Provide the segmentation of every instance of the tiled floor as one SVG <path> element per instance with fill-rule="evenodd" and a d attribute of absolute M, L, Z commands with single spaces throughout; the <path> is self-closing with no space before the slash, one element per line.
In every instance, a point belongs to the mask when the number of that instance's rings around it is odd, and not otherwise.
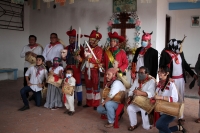
<path fill-rule="evenodd" d="M 34 106 L 34 102 L 32 100 L 30 103 L 30 110 L 22 112 L 16 110 L 23 106 L 22 100 L 20 98 L 19 90 L 21 89 L 23 80 L 20 78 L 16 81 L 8 80 L 4 81 L 0 81 L 0 133 L 123 133 L 131 133 L 127 129 L 129 122 L 127 114 L 125 113 L 122 120 L 119 123 L 121 128 L 117 129 L 111 128 L 108 129 L 103 127 L 106 120 L 100 119 L 100 115 L 95 111 L 91 108 L 84 109 L 83 107 L 76 107 L 76 112 L 73 117 L 62 113 L 65 111 L 65 108 L 61 108 L 58 110 L 53 111 L 42 107 L 38 107 Z M 200 129 L 200 125 L 194 122 L 198 115 L 197 113 L 199 108 L 198 99 L 185 98 L 185 117 L 186 121 L 185 126 L 189 133 L 197 133 Z M 140 116 L 138 116 L 138 120 L 139 126 L 133 133 L 154 133 L 158 132 L 156 128 L 147 131 L 143 129 Z M 193 96 L 198 97 L 197 92 L 197 86 L 191 90 L 187 88 L 188 84 L 186 84 L 186 96 Z M 170 124 L 175 126 L 176 121 Z"/>

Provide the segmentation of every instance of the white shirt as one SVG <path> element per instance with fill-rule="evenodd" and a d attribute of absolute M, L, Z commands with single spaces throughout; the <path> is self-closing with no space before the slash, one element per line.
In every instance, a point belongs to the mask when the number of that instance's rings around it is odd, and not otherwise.
<path fill-rule="evenodd" d="M 53 64 L 53 59 L 54 57 L 58 57 L 61 58 L 61 50 L 63 49 L 63 45 L 62 44 L 58 44 L 54 46 L 49 48 L 49 45 L 51 44 L 47 44 L 44 50 L 42 55 L 44 56 L 46 62 L 47 61 L 51 61 Z"/>
<path fill-rule="evenodd" d="M 26 52 L 29 52 L 30 51 L 36 54 L 37 55 L 41 55 L 43 51 L 42 50 L 41 46 L 38 46 L 31 49 L 29 46 L 30 45 L 25 45 L 27 46 L 24 46 L 21 52 L 20 57 L 23 58 L 25 57 Z M 30 67 L 31 63 L 30 63 L 27 61 L 24 62 L 24 67 Z"/>
<path fill-rule="evenodd" d="M 75 86 L 76 85 L 76 81 L 74 77 L 70 77 L 68 80 L 68 82 L 70 85 L 71 86 Z M 65 77 L 65 79 L 64 82 L 66 79 Z"/>
<path fill-rule="evenodd" d="M 63 67 L 62 66 L 58 66 L 55 70 L 54 68 L 54 73 L 58 75 L 61 69 L 63 72 Z M 50 72 L 52 70 L 52 66 L 49 70 Z"/>
<path fill-rule="evenodd" d="M 162 88 L 159 88 L 159 86 L 157 86 L 156 91 L 157 95 L 160 96 L 168 96 L 169 98 L 169 102 L 177 102 L 178 100 L 178 94 L 175 84 L 173 82 L 169 82 L 165 89 L 163 90 L 165 91 L 161 91 Z"/>
<path fill-rule="evenodd" d="M 136 67 L 136 71 L 139 71 L 139 68 L 142 66 L 144 66 L 144 55 L 139 54 L 137 60 Z"/>
<path fill-rule="evenodd" d="M 126 89 L 122 82 L 118 80 L 116 80 L 112 83 L 111 88 L 109 94 L 108 94 L 110 98 L 113 98 L 117 93 L 121 91 L 125 91 Z"/>
<path fill-rule="evenodd" d="M 171 61 L 173 61 L 173 69 L 172 76 L 179 76 L 183 74 L 182 64 L 182 60 L 180 54 L 178 54 L 178 57 L 177 55 L 179 62 L 179 64 L 176 64 L 175 59 L 175 58 Z"/>
<path fill-rule="evenodd" d="M 41 70 L 39 75 L 37 76 L 36 77 L 37 68 L 36 70 L 35 66 L 33 66 L 29 68 L 28 69 L 25 75 L 26 76 L 30 76 L 30 83 L 33 84 L 38 84 L 43 82 L 46 77 L 47 80 L 47 70 L 45 69 Z M 30 87 L 33 91 L 37 92 L 42 90 L 42 88 L 39 88 L 38 85 L 31 85 Z"/>
<path fill-rule="evenodd" d="M 150 79 L 150 80 L 143 84 L 142 87 L 142 91 L 147 93 L 148 97 L 149 98 L 153 97 L 155 94 L 156 82 L 152 79 Z M 138 89 L 139 85 L 138 80 L 135 80 L 131 88 L 130 89 L 128 96 L 133 96 L 133 92 L 137 87 Z"/>

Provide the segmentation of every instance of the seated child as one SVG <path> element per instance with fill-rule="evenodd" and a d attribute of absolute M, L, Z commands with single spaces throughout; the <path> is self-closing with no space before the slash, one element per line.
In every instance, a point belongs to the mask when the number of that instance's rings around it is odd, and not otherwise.
<path fill-rule="evenodd" d="M 47 71 L 43 64 L 45 59 L 44 58 L 42 55 L 37 55 L 36 60 L 36 65 L 29 68 L 25 74 L 26 79 L 28 86 L 23 87 L 20 91 L 20 92 L 24 105 L 23 107 L 19 109 L 19 111 L 23 111 L 28 109 L 30 108 L 29 105 L 26 95 L 26 93 L 32 91 L 33 93 L 36 104 L 38 107 L 41 105 L 41 91 L 44 84 L 43 82 L 46 77 L 47 80 Z M 29 81 L 29 77 L 30 75 L 30 79 Z"/>

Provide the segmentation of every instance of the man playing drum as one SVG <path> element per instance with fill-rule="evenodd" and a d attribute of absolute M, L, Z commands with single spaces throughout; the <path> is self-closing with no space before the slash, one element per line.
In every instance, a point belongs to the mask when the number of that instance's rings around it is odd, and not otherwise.
<path fill-rule="evenodd" d="M 138 79 L 134 81 L 134 82 L 131 88 L 130 87 L 129 95 L 128 93 L 129 99 L 128 97 L 127 103 L 130 103 L 133 98 L 133 96 L 142 96 L 150 98 L 154 96 L 155 94 L 155 90 L 156 84 L 155 80 L 150 77 L 148 70 L 146 67 L 143 66 L 139 68 L 138 75 Z M 136 105 L 132 104 L 131 104 L 127 107 L 127 111 L 129 116 L 130 123 L 130 127 L 128 129 L 129 131 L 133 131 L 136 127 L 137 129 L 137 118 L 136 113 L 140 111 L 141 111 L 142 120 L 143 124 L 143 128 L 147 130 L 151 128 L 149 121 L 148 115 L 145 110 L 144 110 Z"/>
<path fill-rule="evenodd" d="M 109 88 L 111 88 L 109 93 L 106 99 L 103 100 L 102 104 L 97 107 L 97 112 L 103 114 L 107 115 L 108 121 L 108 123 L 104 126 L 108 128 L 113 126 L 115 119 L 115 114 L 116 116 L 115 112 L 118 107 L 119 103 L 118 103 L 114 101 L 113 100 L 116 95 L 120 92 L 125 90 L 126 89 L 122 82 L 119 80 L 117 80 L 117 76 L 116 75 L 118 70 L 115 68 L 111 68 L 107 70 L 106 74 L 107 82 L 109 82 L 105 85 Z M 121 99 L 118 100 L 122 101 Z"/>

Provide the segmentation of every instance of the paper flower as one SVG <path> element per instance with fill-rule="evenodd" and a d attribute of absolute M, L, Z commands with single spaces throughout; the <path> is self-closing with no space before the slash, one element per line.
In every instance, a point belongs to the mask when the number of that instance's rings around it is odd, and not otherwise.
<path fill-rule="evenodd" d="M 135 42 L 139 42 L 140 41 L 140 37 L 138 36 L 137 36 L 134 38 Z"/>
<path fill-rule="evenodd" d="M 128 21 L 128 23 L 133 24 L 134 23 L 134 19 L 132 18 L 131 17 Z"/>
<path fill-rule="evenodd" d="M 135 28 L 138 32 L 141 28 L 140 26 L 136 26 Z"/>
<path fill-rule="evenodd" d="M 108 22 L 108 26 L 112 26 L 113 22 L 111 20 Z"/>
<path fill-rule="evenodd" d="M 108 32 L 111 32 L 112 27 L 110 26 L 107 28 Z"/>
<path fill-rule="evenodd" d="M 117 19 L 115 19 L 114 22 L 115 24 L 119 24 L 119 20 Z"/>
<path fill-rule="evenodd" d="M 142 23 L 141 22 L 140 20 L 136 20 L 136 24 L 134 25 L 138 26 Z"/>

